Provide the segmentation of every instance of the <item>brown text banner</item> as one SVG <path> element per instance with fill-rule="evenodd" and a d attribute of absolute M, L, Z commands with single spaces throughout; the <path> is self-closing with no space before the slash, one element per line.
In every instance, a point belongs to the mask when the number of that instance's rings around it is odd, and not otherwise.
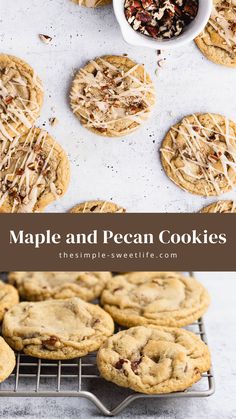
<path fill-rule="evenodd" d="M 144 270 L 180 270 L 236 271 L 236 263 L 235 240 L 236 234 L 236 214 L 98 214 L 0 214 L 0 261 L 1 271 L 21 270 L 40 271 L 46 270 L 59 271 L 67 270 L 76 271 L 102 270 L 121 271 Z"/>

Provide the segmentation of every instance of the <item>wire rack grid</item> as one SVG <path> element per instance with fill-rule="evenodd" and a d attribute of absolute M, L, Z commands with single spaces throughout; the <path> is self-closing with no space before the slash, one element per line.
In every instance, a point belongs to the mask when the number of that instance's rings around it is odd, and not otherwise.
<path fill-rule="evenodd" d="M 110 383 L 106 382 L 100 376 L 96 364 L 96 354 L 94 353 L 80 359 L 69 361 L 51 361 L 32 358 L 20 353 L 16 354 L 16 367 L 12 375 L 5 382 L 0 385 L 0 397 L 82 397 L 86 398 L 90 401 L 106 416 L 112 416 L 116 415 L 126 408 L 129 404 L 140 398 L 162 399 L 188 397 L 207 397 L 214 393 L 215 386 L 212 368 L 207 372 L 203 374 L 199 383 L 183 392 L 172 393 L 163 395 L 144 395 L 120 388 Z M 188 327 L 188 329 L 199 335 L 204 342 L 207 343 L 205 328 L 203 319 L 200 319 Z M 112 401 L 116 400 L 116 405 L 108 406 Z"/>

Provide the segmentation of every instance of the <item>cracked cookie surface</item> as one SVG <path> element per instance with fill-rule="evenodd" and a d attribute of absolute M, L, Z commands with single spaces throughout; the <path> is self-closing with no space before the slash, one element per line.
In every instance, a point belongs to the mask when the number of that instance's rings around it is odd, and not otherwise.
<path fill-rule="evenodd" d="M 69 162 L 66 154 L 62 148 L 46 131 L 33 127 L 27 134 L 19 138 L 12 139 L 12 141 L 4 140 L 0 140 L 0 153 L 1 157 L 0 168 L 0 212 L 22 212 L 22 213 L 43 211 L 44 207 L 60 197 L 65 193 L 69 182 L 70 172 Z"/>
<path fill-rule="evenodd" d="M 127 387 L 135 391 L 147 394 L 154 394 L 169 393 L 178 391 L 182 391 L 189 387 L 201 379 L 201 374 L 209 370 L 210 366 L 210 354 L 208 348 L 202 340 L 194 334 L 184 329 L 166 328 L 151 326 L 147 327 L 142 326 L 129 329 L 118 333 L 109 338 L 101 347 L 97 356 L 97 362 L 99 370 L 103 378 L 116 384 L 123 387 Z"/>
<path fill-rule="evenodd" d="M 222 200 L 224 201 L 219 201 L 211 204 L 203 208 L 200 212 L 203 213 L 236 213 L 236 202 L 231 200 Z"/>
<path fill-rule="evenodd" d="M 29 301 L 38 301 L 50 299 L 68 299 L 74 297 L 78 297 L 86 301 L 90 301 L 99 297 L 106 284 L 112 277 L 110 272 L 10 272 L 8 276 L 9 282 L 17 288 L 21 297 Z"/>
<path fill-rule="evenodd" d="M 12 137 L 17 137 L 29 131 L 40 114 L 43 100 L 43 91 L 41 82 L 33 69 L 26 63 L 22 60 L 13 56 L 0 54 L 0 138 L 1 140 L 5 138 L 11 141 Z"/>
<path fill-rule="evenodd" d="M 17 290 L 11 285 L 3 283 L 5 282 L 0 281 L 0 322 L 2 321 L 5 314 L 8 310 L 19 302 L 19 296 Z"/>
<path fill-rule="evenodd" d="M 3 336 L 12 348 L 31 356 L 47 359 L 70 359 L 83 356 L 98 349 L 108 336 L 112 335 L 114 328 L 114 324 L 112 319 L 108 313 L 96 305 L 85 302 L 78 298 L 73 298 L 66 300 L 51 300 L 40 302 L 23 302 L 14 307 L 5 315 L 3 325 Z"/>
<path fill-rule="evenodd" d="M 87 7 L 91 8 L 94 8 L 104 6 L 109 4 L 113 1 L 111 0 L 71 0 L 75 3 L 80 4 L 78 5 Z"/>
<path fill-rule="evenodd" d="M 161 158 L 164 169 L 167 175 L 173 182 L 186 191 L 199 195 L 206 196 L 217 196 L 229 191 L 236 185 L 236 123 L 221 115 L 220 114 L 194 114 L 186 117 L 181 121 L 170 129 L 163 142 L 161 148 Z"/>
<path fill-rule="evenodd" d="M 126 211 L 125 209 L 116 204 L 112 202 L 104 201 L 88 201 L 83 203 L 82 203 L 75 206 L 69 211 L 72 213 L 125 213 Z"/>
<path fill-rule="evenodd" d="M 0 383 L 7 379 L 14 369 L 16 361 L 15 360 L 15 356 L 14 352 L 1 336 L 0 339 Z"/>
<path fill-rule="evenodd" d="M 137 64 L 127 57 L 121 56 L 104 56 L 90 61 L 85 67 L 80 69 L 73 82 L 70 97 L 72 110 L 86 128 L 100 135 L 111 137 L 117 137 L 125 135 L 134 131 L 147 119 L 155 102 L 155 93 L 153 84 L 143 65 Z"/>
<path fill-rule="evenodd" d="M 195 40 L 196 44 L 206 57 L 215 63 L 231 67 L 236 67 L 236 4 L 234 0 L 214 0 L 212 12 L 210 19 L 204 30 Z"/>
<path fill-rule="evenodd" d="M 181 327 L 189 324 L 198 319 L 207 310 L 209 303 L 209 296 L 207 291 L 197 280 L 192 277 L 186 277 L 178 273 L 172 272 L 132 272 L 127 274 L 115 276 L 108 283 L 102 294 L 101 299 L 102 306 L 113 318 L 119 324 L 127 327 L 152 324 L 162 326 Z"/>

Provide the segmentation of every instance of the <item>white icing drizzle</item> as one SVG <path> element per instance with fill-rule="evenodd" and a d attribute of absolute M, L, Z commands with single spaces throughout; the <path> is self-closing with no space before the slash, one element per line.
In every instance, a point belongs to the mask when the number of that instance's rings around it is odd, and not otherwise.
<path fill-rule="evenodd" d="M 32 124 L 36 119 L 39 113 L 40 106 L 34 98 L 36 92 L 34 90 L 37 88 L 42 91 L 42 86 L 35 72 L 33 74 L 31 87 L 30 85 L 29 87 L 27 78 L 21 75 L 20 68 L 0 67 L 0 141 L 5 137 L 11 142 L 12 135 L 17 136 L 21 134 L 17 129 L 19 126 L 23 125 L 27 130 L 31 128 Z"/>
<path fill-rule="evenodd" d="M 122 132 L 129 132 L 129 125 L 133 122 L 139 126 L 148 115 L 155 100 L 155 94 L 153 84 L 148 80 L 146 71 L 142 67 L 143 75 L 143 81 L 134 74 L 141 67 L 138 63 L 130 69 L 126 71 L 121 70 L 104 58 L 100 58 L 91 62 L 95 69 L 94 74 L 89 72 L 84 69 L 80 70 L 74 81 L 71 94 L 71 101 L 73 112 L 78 114 L 87 121 L 85 126 L 103 130 L 112 129 L 116 134 L 119 128 L 119 122 L 125 122 Z"/>
<path fill-rule="evenodd" d="M 44 146 L 47 138 L 47 131 L 32 128 L 26 136 L 23 142 L 18 136 L 10 141 L 6 138 L 0 141 L 0 207 L 4 204 L 6 200 L 13 202 L 12 207 L 12 212 L 33 212 L 38 200 L 42 193 L 48 190 L 53 193 L 54 197 L 58 198 L 62 191 L 56 188 L 54 177 L 51 176 L 52 172 L 56 170 L 51 167 L 50 159 L 52 158 L 55 142 L 46 155 Z"/>
<path fill-rule="evenodd" d="M 182 184 L 181 180 L 187 176 L 187 181 L 197 185 L 198 183 L 205 188 L 205 196 L 213 193 L 219 196 L 222 192 L 222 182 L 227 185 L 230 190 L 235 184 L 236 172 L 236 137 L 230 133 L 230 122 L 226 117 L 224 120 L 224 128 L 217 122 L 216 117 L 212 114 L 207 114 L 213 124 L 213 129 L 202 125 L 199 119 L 196 115 L 191 115 L 194 119 L 194 123 L 190 121 L 187 117 L 183 119 L 178 128 L 172 127 L 170 131 L 170 135 L 172 140 L 172 147 L 165 147 L 161 149 L 162 156 L 171 168 L 172 173 L 179 179 L 181 188 L 184 188 Z"/>
<path fill-rule="evenodd" d="M 217 32 L 224 41 L 225 47 L 232 48 L 236 51 L 236 4 L 235 0 L 226 0 L 224 1 L 216 2 L 213 6 L 211 17 L 209 21 L 209 25 Z M 230 13 L 230 18 L 229 16 Z"/>
<path fill-rule="evenodd" d="M 213 208 L 213 213 L 235 213 L 236 211 L 236 201 L 218 201 Z"/>

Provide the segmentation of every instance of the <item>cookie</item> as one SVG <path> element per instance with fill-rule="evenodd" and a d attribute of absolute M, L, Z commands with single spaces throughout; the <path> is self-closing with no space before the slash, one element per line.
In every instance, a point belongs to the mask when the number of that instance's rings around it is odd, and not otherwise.
<path fill-rule="evenodd" d="M 12 139 L 12 141 L 4 140 L 0 141 L 0 153 L 2 157 L 0 164 L 0 212 L 12 212 L 16 213 L 37 212 L 41 211 L 49 204 L 60 197 L 64 194 L 68 186 L 70 169 L 68 159 L 64 151 L 46 131 L 34 127 L 25 135 L 19 138 Z"/>
<path fill-rule="evenodd" d="M 10 376 L 15 367 L 16 362 L 15 359 L 15 355 L 13 351 L 1 336 L 0 339 L 0 383 L 1 383 Z"/>
<path fill-rule="evenodd" d="M 5 314 L 8 310 L 19 302 L 19 296 L 17 290 L 11 285 L 3 283 L 5 282 L 0 281 L 0 321 L 1 323 Z"/>
<path fill-rule="evenodd" d="M 162 328 L 154 326 L 147 327 L 141 326 L 129 329 L 118 333 L 109 338 L 101 347 L 97 356 L 97 362 L 100 373 L 105 379 L 123 387 L 127 387 L 135 391 L 147 394 L 156 394 L 176 392 L 185 390 L 201 379 L 201 374 L 209 370 L 210 366 L 210 354 L 208 348 L 200 338 L 187 330 L 175 328 Z"/>
<path fill-rule="evenodd" d="M 97 305 L 88 303 L 78 298 L 73 298 L 66 300 L 51 300 L 40 302 L 23 302 L 14 307 L 5 315 L 3 323 L 3 335 L 5 339 L 13 349 L 34 357 L 46 359 L 70 359 L 83 356 L 98 349 L 108 336 L 113 334 L 114 328 L 114 324 L 111 317 L 101 308 Z"/>
<path fill-rule="evenodd" d="M 200 212 L 203 213 L 236 213 L 236 203 L 235 201 L 225 200 L 226 201 L 221 201 L 215 202 L 203 208 Z"/>
<path fill-rule="evenodd" d="M 112 202 L 102 201 L 89 201 L 77 205 L 70 210 L 71 213 L 125 213 L 126 211 L 125 209 Z"/>
<path fill-rule="evenodd" d="M 118 275 L 114 277 L 108 283 L 101 296 L 101 302 L 104 308 L 113 318 L 119 324 L 127 327 L 152 324 L 160 326 L 165 326 L 178 327 L 185 326 L 200 318 L 207 309 L 209 304 L 209 296 L 206 290 L 197 280 L 192 277 L 185 277 L 179 273 L 171 272 L 133 272 L 122 275 Z"/>
<path fill-rule="evenodd" d="M 110 4 L 112 0 L 71 0 L 76 3 L 77 3 L 81 6 L 90 7 L 90 8 L 94 8 Z"/>
<path fill-rule="evenodd" d="M 236 67 L 236 5 L 234 0 L 214 0 L 214 3 L 210 19 L 203 32 L 195 40 L 196 44 L 206 57 L 215 63 L 231 67 Z"/>
<path fill-rule="evenodd" d="M 26 63 L 22 60 L 13 56 L 0 54 L 0 141 L 7 139 L 11 141 L 13 137 L 17 137 L 29 131 L 40 114 L 43 101 L 43 91 L 41 82 L 33 69 Z"/>
<path fill-rule="evenodd" d="M 8 278 L 10 283 L 16 286 L 22 299 L 29 301 L 39 301 L 49 299 L 68 299 L 74 297 L 78 297 L 86 301 L 90 301 L 99 297 L 106 284 L 112 277 L 110 272 L 10 272 Z"/>
<path fill-rule="evenodd" d="M 97 134 L 110 137 L 119 137 L 130 133 L 137 129 L 148 117 L 155 102 L 155 97 L 154 86 L 143 65 L 137 64 L 126 56 L 104 56 L 91 61 L 83 68 L 78 72 L 73 82 L 70 97 L 72 110 L 84 126 Z"/>
<path fill-rule="evenodd" d="M 232 189 L 236 184 L 236 123 L 219 114 L 194 114 L 186 117 L 177 124 L 173 126 L 167 134 L 162 144 L 161 153 L 161 160 L 166 173 L 173 182 L 183 189 L 194 194 L 205 196 L 213 196 L 220 195 Z"/>

